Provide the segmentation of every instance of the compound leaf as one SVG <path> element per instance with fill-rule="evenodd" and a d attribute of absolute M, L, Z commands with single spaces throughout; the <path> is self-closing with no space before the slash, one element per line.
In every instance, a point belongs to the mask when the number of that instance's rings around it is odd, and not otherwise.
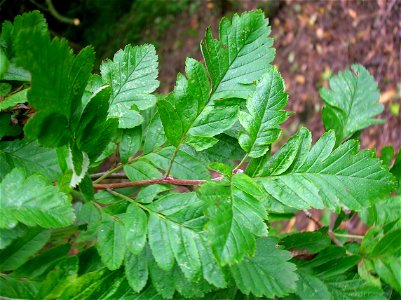
<path fill-rule="evenodd" d="M 347 69 L 343 72 L 339 72 L 337 76 L 333 76 L 330 80 L 330 89 L 322 88 L 319 93 L 325 104 L 322 114 L 323 120 L 326 130 L 334 129 L 338 145 L 344 138 L 348 138 L 354 133 L 371 125 L 385 122 L 379 119 L 373 119 L 373 117 L 381 113 L 384 108 L 382 104 L 379 104 L 380 92 L 374 79 L 364 67 L 360 65 L 355 64 L 351 66 L 351 70 Z"/>
<path fill-rule="evenodd" d="M 22 169 L 14 168 L 3 180 L 0 184 L 1 195 L 0 200 L 0 227 L 6 227 L 14 225 L 18 222 L 24 223 L 29 226 L 39 225 L 45 228 L 51 228 L 71 225 L 75 217 L 73 210 L 67 196 L 59 191 L 57 187 L 52 185 L 46 178 L 40 175 L 32 175 L 28 177 Z"/>

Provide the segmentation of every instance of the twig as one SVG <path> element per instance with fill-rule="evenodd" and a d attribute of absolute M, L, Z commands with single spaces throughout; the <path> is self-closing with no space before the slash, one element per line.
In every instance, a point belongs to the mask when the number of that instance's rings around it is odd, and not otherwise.
<path fill-rule="evenodd" d="M 108 174 L 107 178 L 118 179 L 127 179 L 127 178 L 126 174 L 122 173 L 116 173 L 112 174 Z M 95 173 L 90 175 L 90 178 L 93 179 L 97 179 L 105 175 L 108 172 L 101 172 L 99 173 Z"/>
<path fill-rule="evenodd" d="M 308 218 L 314 222 L 320 229 L 321 227 L 322 229 L 323 225 L 319 220 L 315 219 L 309 211 L 305 210 L 303 210 L 303 211 L 307 218 Z M 330 228 L 327 233 L 332 241 L 338 246 L 341 247 L 343 247 L 343 244 L 338 240 L 333 232 L 332 232 Z"/>
<path fill-rule="evenodd" d="M 190 180 L 176 179 L 169 177 L 164 178 L 144 180 L 132 182 L 107 183 L 103 184 L 95 183 L 93 185 L 94 189 L 100 190 L 105 189 L 110 189 L 130 187 L 137 186 L 144 186 L 156 184 L 168 184 L 182 186 L 191 186 L 198 185 L 202 184 L 206 182 L 206 180 Z M 221 181 L 223 177 L 218 177 L 211 179 L 214 181 Z"/>
<path fill-rule="evenodd" d="M 55 8 L 51 0 L 46 0 L 46 3 L 48 7 L 49 12 L 57 19 L 62 22 L 75 25 L 76 26 L 78 26 L 80 24 L 80 20 L 77 18 L 72 19 L 64 16 L 59 13 Z"/>
<path fill-rule="evenodd" d="M 239 169 L 248 157 L 248 154 L 246 154 L 240 162 L 234 169 L 237 170 Z"/>

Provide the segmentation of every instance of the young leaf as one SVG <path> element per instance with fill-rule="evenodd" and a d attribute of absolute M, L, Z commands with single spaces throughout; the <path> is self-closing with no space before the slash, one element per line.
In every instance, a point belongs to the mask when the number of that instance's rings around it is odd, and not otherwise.
<path fill-rule="evenodd" d="M 253 256 L 255 249 L 255 238 L 258 236 L 267 235 L 266 225 L 263 223 L 266 216 L 262 203 L 258 199 L 261 195 L 259 188 L 249 177 L 244 174 L 236 174 L 230 180 L 229 184 L 221 182 L 209 182 L 201 186 L 198 192 L 199 198 L 208 204 L 207 214 L 209 221 L 206 226 L 207 233 L 214 253 L 217 258 L 222 265 L 230 264 L 240 262 L 246 254 Z"/>
<path fill-rule="evenodd" d="M 134 116 L 131 111 L 133 105 L 140 110 L 144 110 L 156 104 L 156 97 L 150 94 L 160 85 L 157 79 L 158 73 L 158 60 L 155 49 L 153 45 L 144 45 L 134 47 L 128 44 L 123 50 L 120 50 L 114 55 L 113 60 L 107 60 L 103 62 L 100 68 L 103 81 L 111 86 L 112 92 L 110 99 L 110 108 L 109 112 L 111 117 L 115 117 L 120 120 L 119 127 L 126 128 L 132 128 L 139 125 Z M 125 119 L 132 120 L 127 122 L 121 119 Z"/>
<path fill-rule="evenodd" d="M 283 204 L 297 209 L 320 208 L 327 208 L 336 210 L 342 207 L 354 210 L 360 210 L 371 205 L 381 197 L 392 191 L 395 187 L 394 179 L 387 169 L 382 166 L 380 161 L 372 157 L 369 151 L 358 151 L 359 146 L 357 141 L 353 140 L 348 141 L 333 151 L 335 140 L 334 132 L 330 131 L 322 136 L 309 151 L 310 143 L 305 147 L 298 146 L 290 147 L 286 144 L 282 149 L 289 148 L 285 151 L 279 151 L 271 157 L 259 181 L 264 186 L 266 193 Z M 301 129 L 300 135 L 294 137 L 291 141 L 301 138 L 305 138 L 309 141 L 308 135 L 304 135 L 305 129 Z M 298 145 L 305 145 L 301 140 Z"/>
<path fill-rule="evenodd" d="M 15 226 L 18 221 L 29 226 L 39 225 L 45 228 L 51 228 L 71 225 L 75 217 L 73 210 L 67 196 L 63 193 L 59 192 L 58 188 L 52 185 L 45 177 L 38 175 L 31 175 L 28 178 L 22 169 L 16 168 L 6 176 L 0 184 L 1 197 L 0 198 L 0 227 Z"/>
<path fill-rule="evenodd" d="M 280 74 L 275 67 L 271 67 L 265 74 L 256 86 L 256 90 L 247 101 L 247 108 L 250 113 L 241 112 L 239 120 L 245 131 L 240 134 L 238 141 L 242 148 L 248 153 L 249 157 L 256 158 L 264 155 L 269 150 L 268 146 L 274 142 L 279 136 L 281 130 L 279 125 L 287 119 L 288 115 L 282 108 L 286 105 L 288 96 L 285 90 L 284 82 Z"/>
<path fill-rule="evenodd" d="M 257 240 L 255 257 L 247 257 L 237 265 L 230 266 L 230 271 L 240 291 L 248 296 L 250 292 L 257 297 L 264 296 L 270 298 L 281 297 L 287 295 L 295 290 L 297 277 L 295 271 L 296 269 L 294 264 L 288 262 L 292 255 L 287 251 L 276 248 L 277 240 L 273 238 L 261 238 Z"/>
<path fill-rule="evenodd" d="M 347 69 L 330 79 L 330 89 L 322 88 L 319 93 L 325 104 L 322 114 L 323 120 L 326 130 L 334 129 L 338 145 L 343 139 L 347 139 L 354 133 L 371 125 L 383 123 L 385 120 L 373 119 L 373 117 L 381 113 L 384 108 L 382 104 L 379 104 L 380 92 L 374 79 L 364 67 L 360 65 L 352 65 L 351 70 Z"/>

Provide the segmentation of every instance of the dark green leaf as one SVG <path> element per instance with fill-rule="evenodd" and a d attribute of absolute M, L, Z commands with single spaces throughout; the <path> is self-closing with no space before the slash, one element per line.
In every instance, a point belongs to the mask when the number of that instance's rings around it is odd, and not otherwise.
<path fill-rule="evenodd" d="M 17 268 L 23 264 L 32 256 L 46 244 L 50 237 L 50 231 L 37 227 L 28 229 L 25 234 L 21 237 L 15 240 L 5 249 L 0 251 L 1 260 L 0 265 L 0 270 L 5 271 L 9 270 L 13 270 Z"/>

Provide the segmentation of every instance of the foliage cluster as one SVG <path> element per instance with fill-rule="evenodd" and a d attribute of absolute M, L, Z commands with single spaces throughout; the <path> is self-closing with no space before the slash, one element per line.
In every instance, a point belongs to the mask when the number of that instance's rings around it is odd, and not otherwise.
<path fill-rule="evenodd" d="M 314 144 L 310 132 L 303 127 L 273 154 L 272 144 L 280 138 L 282 124 L 290 115 L 284 108 L 288 99 L 284 82 L 277 68 L 272 65 L 275 54 L 268 21 L 259 10 L 221 20 L 218 40 L 207 30 L 201 48 L 205 64 L 192 58 L 186 60 L 185 74 L 178 74 L 175 89 L 167 95 L 157 95 L 158 59 L 153 45 L 132 46 L 128 45 L 100 65 L 100 75 L 91 73 L 95 58 L 93 49 L 89 46 L 74 56 L 66 40 L 50 37 L 45 20 L 39 12 L 27 13 L 3 24 L 0 39 L 0 136 L 5 140 L 0 143 L 0 257 L 0 296 L 9 299 L 252 299 L 256 297 L 291 299 L 398 299 L 401 291 L 401 244 L 400 191 L 401 155 L 388 146 L 378 159 L 374 150 L 360 150 L 357 138 L 362 129 L 383 121 L 373 118 L 384 109 L 378 102 L 380 94 L 376 82 L 364 67 L 355 65 L 331 78 L 329 89 L 322 89 L 320 94 L 325 104 L 322 115 L 326 131 Z M 312 208 L 338 213 L 334 225 L 323 223 L 317 231 L 282 233 L 274 227 L 274 221 L 291 217 L 300 210 L 306 212 Z M 365 236 L 351 236 L 339 226 L 356 213 L 370 228 Z M 116 164 L 106 172 L 96 173 L 102 162 L 111 160 Z"/>

